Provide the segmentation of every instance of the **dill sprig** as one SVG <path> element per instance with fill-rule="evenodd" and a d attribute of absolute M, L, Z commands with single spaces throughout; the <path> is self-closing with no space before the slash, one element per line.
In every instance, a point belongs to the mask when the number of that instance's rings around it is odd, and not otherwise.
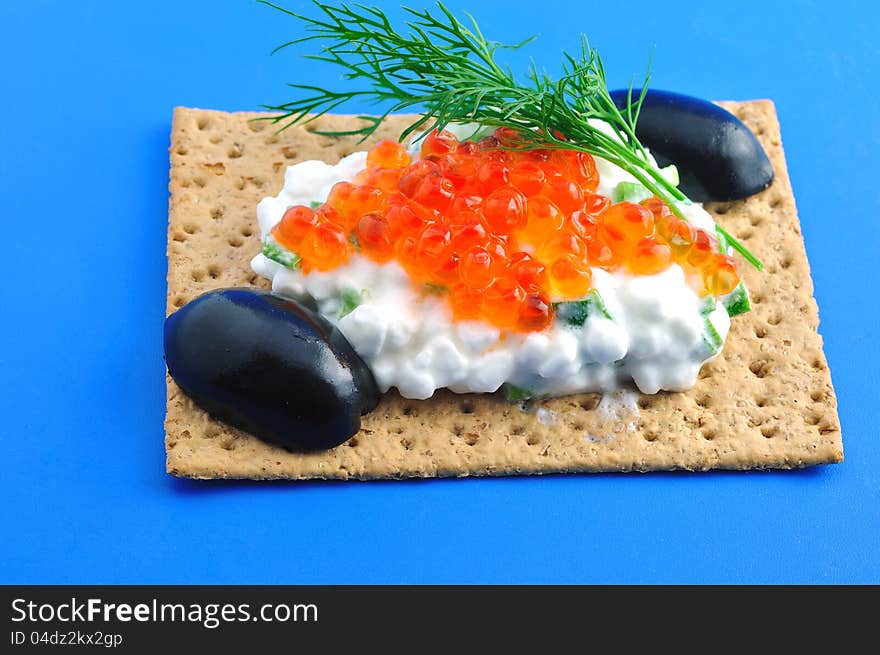
<path fill-rule="evenodd" d="M 320 39 L 322 51 L 305 57 L 342 67 L 348 87 L 340 92 L 309 84 L 288 84 L 304 94 L 301 99 L 265 108 L 281 113 L 269 119 L 286 127 L 311 121 L 354 99 L 385 107 L 380 116 L 362 116 L 364 126 L 352 130 L 321 133 L 334 136 L 359 135 L 367 139 L 389 114 L 415 109 L 422 115 L 400 134 L 401 141 L 418 130 L 442 129 L 450 123 L 469 122 L 518 130 L 520 148 L 562 148 L 584 152 L 604 159 L 626 171 L 683 217 L 675 202 L 689 200 L 658 171 L 634 132 L 648 84 L 649 73 L 637 95 L 630 86 L 627 105 L 620 110 L 609 94 L 602 60 L 583 35 L 578 54 L 563 53 L 563 75 L 555 80 L 532 63 L 523 81 L 516 78 L 510 69 L 499 65 L 495 56 L 499 50 L 521 48 L 536 37 L 509 46 L 485 38 L 473 17 L 468 15 L 470 26 L 462 22 L 438 1 L 439 15 L 403 7 L 412 19 L 406 22 L 407 33 L 399 32 L 381 9 L 362 5 L 332 5 L 313 0 L 320 15 L 315 18 L 296 13 L 266 0 L 260 1 L 303 22 L 307 34 L 279 46 L 274 52 L 293 45 Z M 741 244 L 719 227 L 731 246 L 759 269 L 762 263 Z M 611 126 L 613 134 L 595 120 Z"/>

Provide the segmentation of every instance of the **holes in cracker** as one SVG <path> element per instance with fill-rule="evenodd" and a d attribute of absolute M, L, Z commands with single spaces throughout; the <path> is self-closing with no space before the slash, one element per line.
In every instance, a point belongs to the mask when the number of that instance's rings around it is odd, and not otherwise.
<path fill-rule="evenodd" d="M 819 357 L 815 357 L 811 363 L 811 367 L 815 370 L 822 371 L 826 369 L 826 365 L 824 361 Z"/>
<path fill-rule="evenodd" d="M 239 158 L 243 155 L 244 149 L 244 145 L 235 142 L 227 149 L 227 156 L 232 159 Z"/>
<path fill-rule="evenodd" d="M 601 394 L 588 394 L 580 400 L 580 406 L 582 410 L 588 411 L 592 411 L 596 409 L 601 401 Z"/>
<path fill-rule="evenodd" d="M 827 399 L 827 394 L 825 389 L 818 389 L 820 390 L 815 390 L 810 393 L 810 397 L 813 402 L 825 402 Z"/>
<path fill-rule="evenodd" d="M 218 134 L 213 134 L 209 139 L 210 143 L 216 145 L 222 142 L 222 136 Z"/>
<path fill-rule="evenodd" d="M 289 146 L 285 146 L 280 150 L 285 158 L 290 160 L 295 159 L 299 156 L 298 150 Z"/>
<path fill-rule="evenodd" d="M 463 400 L 460 405 L 460 411 L 464 414 L 470 414 L 474 413 L 474 408 L 473 401 L 469 400 Z"/>
<path fill-rule="evenodd" d="M 643 437 L 645 441 L 649 442 L 653 442 L 657 441 L 660 435 L 659 431 L 653 428 L 647 428 L 643 433 Z"/>
<path fill-rule="evenodd" d="M 222 270 L 219 266 L 215 265 L 210 265 L 207 270 L 209 275 L 212 279 L 216 279 L 222 274 Z"/>
<path fill-rule="evenodd" d="M 819 434 L 822 435 L 838 432 L 839 430 L 837 427 L 829 423 L 820 423 L 818 427 Z"/>
<path fill-rule="evenodd" d="M 729 212 L 730 207 L 729 205 L 721 204 L 722 205 L 717 205 L 713 207 L 713 211 L 718 215 L 724 215 Z"/>
<path fill-rule="evenodd" d="M 707 427 L 702 429 L 701 434 L 703 438 L 708 441 L 712 441 L 716 438 L 718 434 L 716 428 Z"/>
<path fill-rule="evenodd" d="M 217 176 L 221 176 L 226 173 L 226 169 L 225 165 L 221 162 L 210 164 L 202 164 L 203 167 Z"/>
<path fill-rule="evenodd" d="M 267 122 L 263 120 L 249 120 L 247 123 L 249 129 L 253 132 L 260 132 L 264 130 L 267 126 Z"/>
<path fill-rule="evenodd" d="M 713 400 L 711 396 L 707 394 L 701 394 L 694 400 L 697 406 L 704 409 L 712 406 Z"/>
<path fill-rule="evenodd" d="M 653 398 L 646 396 L 640 396 L 637 401 L 637 405 L 639 409 L 644 410 L 649 409 L 653 404 Z"/>
<path fill-rule="evenodd" d="M 417 414 L 417 411 L 415 407 L 411 405 L 405 405 L 402 410 L 402 414 L 405 416 L 412 416 Z"/>
<path fill-rule="evenodd" d="M 527 445 L 532 446 L 538 445 L 540 442 L 540 438 L 533 434 L 529 434 L 526 440 Z"/>
<path fill-rule="evenodd" d="M 186 156 L 189 152 L 187 147 L 186 147 L 182 145 L 178 146 L 175 152 L 179 155 L 182 156 Z"/>
<path fill-rule="evenodd" d="M 750 213 L 749 218 L 750 225 L 753 227 L 759 227 L 763 222 L 764 218 L 760 214 L 754 213 Z"/>
<path fill-rule="evenodd" d="M 355 448 L 359 445 L 359 441 L 357 437 L 358 436 L 353 436 L 346 444 L 347 446 L 351 448 Z"/>
<path fill-rule="evenodd" d="M 241 235 L 245 237 L 251 237 L 253 234 L 253 228 L 249 225 L 245 225 L 247 226 L 242 227 L 240 231 Z"/>
<path fill-rule="evenodd" d="M 475 446 L 479 439 L 479 435 L 476 433 L 470 432 L 464 434 L 462 438 L 465 444 L 469 446 Z"/>
<path fill-rule="evenodd" d="M 206 177 L 199 175 L 193 177 L 192 181 L 197 187 L 202 188 L 206 186 L 208 181 Z"/>
<path fill-rule="evenodd" d="M 272 145 L 278 143 L 280 140 L 280 136 L 277 134 L 272 134 L 267 136 L 263 143 L 266 145 Z"/>
<path fill-rule="evenodd" d="M 770 209 L 775 210 L 779 209 L 783 205 L 784 201 L 783 197 L 778 195 L 770 198 L 769 205 Z"/>
<path fill-rule="evenodd" d="M 202 282 L 206 274 L 204 270 L 200 269 L 194 269 L 191 273 L 192 280 L 195 282 Z"/>
<path fill-rule="evenodd" d="M 817 425 L 821 422 L 824 417 L 818 413 L 814 412 L 807 415 L 804 420 L 807 425 L 813 426 Z"/>
<path fill-rule="evenodd" d="M 765 326 L 759 324 L 754 327 L 754 333 L 757 339 L 761 339 L 765 338 L 767 334 L 767 330 Z"/>
<path fill-rule="evenodd" d="M 225 212 L 225 207 L 221 206 L 218 206 L 211 209 L 210 215 L 213 220 L 218 221 L 224 216 Z"/>
<path fill-rule="evenodd" d="M 520 436 L 525 433 L 525 426 L 521 424 L 517 424 L 511 428 L 511 435 L 516 436 Z"/>
<path fill-rule="evenodd" d="M 574 431 L 578 432 L 582 431 L 586 429 L 586 425 L 583 421 L 577 420 L 573 420 L 569 425 L 570 429 Z"/>
<path fill-rule="evenodd" d="M 749 369 L 756 377 L 760 378 L 764 378 L 769 374 L 771 366 L 769 361 L 763 360 L 756 360 L 749 364 Z"/>
<path fill-rule="evenodd" d="M 184 242 L 187 240 L 187 236 L 185 233 L 181 232 L 174 232 L 172 236 L 172 239 L 177 242 Z"/>
<path fill-rule="evenodd" d="M 780 264 L 781 269 L 789 269 L 793 263 L 793 257 L 786 255 L 781 259 Z"/>
<path fill-rule="evenodd" d="M 208 116 L 202 115 L 197 118 L 196 122 L 196 126 L 198 130 L 203 131 L 210 127 L 211 122 Z"/>
<path fill-rule="evenodd" d="M 782 322 L 783 318 L 782 314 L 776 313 L 772 313 L 767 319 L 767 323 L 771 326 L 777 326 Z"/>
<path fill-rule="evenodd" d="M 173 297 L 172 303 L 175 307 L 179 308 L 186 304 L 186 297 L 181 295 Z"/>
<path fill-rule="evenodd" d="M 772 438 L 778 434 L 779 430 L 778 426 L 774 425 L 770 425 L 766 426 L 762 426 L 760 429 L 762 436 L 768 439 Z"/>
<path fill-rule="evenodd" d="M 228 244 L 232 247 L 237 248 L 242 246 L 244 242 L 239 236 L 232 236 L 227 239 Z"/>
<path fill-rule="evenodd" d="M 414 445 L 412 441 L 406 438 L 401 438 L 400 441 L 401 446 L 406 450 L 412 450 Z"/>
<path fill-rule="evenodd" d="M 190 223 L 186 223 L 183 227 L 184 232 L 189 235 L 195 234 L 198 230 L 198 226 L 194 224 Z"/>
<path fill-rule="evenodd" d="M 762 408 L 768 405 L 770 400 L 768 396 L 759 396 L 755 398 L 755 403 L 757 407 Z"/>

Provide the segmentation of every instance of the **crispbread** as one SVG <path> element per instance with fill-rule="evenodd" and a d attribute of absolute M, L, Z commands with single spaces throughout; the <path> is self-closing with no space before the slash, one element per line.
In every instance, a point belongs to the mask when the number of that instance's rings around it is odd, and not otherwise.
<path fill-rule="evenodd" d="M 754 311 L 735 319 L 722 355 L 704 367 L 697 385 L 688 392 L 638 396 L 637 410 L 601 402 L 597 393 L 549 399 L 529 412 L 494 395 L 458 395 L 444 391 L 425 401 L 406 400 L 391 391 L 374 412 L 364 417 L 361 433 L 333 450 L 305 454 L 285 451 L 211 418 L 167 379 L 166 451 L 168 473 L 195 478 L 377 478 L 525 474 L 560 472 L 789 468 L 842 461 L 842 444 L 834 392 L 818 329 L 818 313 L 773 104 L 764 100 L 722 103 L 753 130 L 767 150 L 777 175 L 770 189 L 742 201 L 707 205 L 717 220 L 766 262 L 764 274 L 743 265 L 743 275 L 753 295 Z M 325 116 L 315 122 L 278 133 L 268 121 L 251 121 L 260 114 L 176 108 L 172 126 L 168 252 L 168 313 L 211 288 L 269 285 L 253 273 L 248 264 L 260 247 L 255 208 L 260 198 L 279 192 L 286 165 L 312 158 L 333 162 L 382 138 L 394 138 L 412 117 L 394 116 L 363 146 L 354 137 L 330 138 L 315 131 L 350 129 L 359 119 L 347 116 Z"/>

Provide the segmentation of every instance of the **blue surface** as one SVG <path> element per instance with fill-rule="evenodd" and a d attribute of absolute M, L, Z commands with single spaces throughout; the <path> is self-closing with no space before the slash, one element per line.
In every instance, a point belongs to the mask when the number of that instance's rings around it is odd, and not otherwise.
<path fill-rule="evenodd" d="M 640 78 L 655 43 L 654 86 L 711 98 L 773 98 L 777 105 L 822 317 L 821 327 L 839 399 L 846 463 L 801 472 L 574 476 L 377 483 L 217 484 L 178 481 L 164 475 L 163 429 L 164 385 L 161 337 L 165 298 L 165 242 L 170 116 L 175 104 L 243 111 L 285 99 L 288 80 L 333 82 L 337 74 L 269 51 L 297 30 L 284 16 L 251 2 L 166 1 L 158 2 L 8 2 L 0 22 L 0 61 L 4 62 L 0 127 L 0 180 L 5 228 L 0 363 L 3 414 L 0 525 L 0 583 L 745 582 L 880 582 L 880 456 L 876 425 L 878 393 L 877 302 L 865 302 L 865 290 L 876 284 L 880 105 L 870 81 L 878 80 L 878 11 L 861 2 L 768 3 L 629 3 L 624 15 L 615 3 L 542 2 L 536 16 L 533 2 L 448 2 L 453 9 L 471 9 L 491 37 L 512 41 L 540 32 L 529 52 L 553 70 L 562 46 L 574 46 L 578 30 L 587 31 L 605 59 L 612 87 Z M 509 57 L 515 68 L 525 66 L 526 53 Z"/>

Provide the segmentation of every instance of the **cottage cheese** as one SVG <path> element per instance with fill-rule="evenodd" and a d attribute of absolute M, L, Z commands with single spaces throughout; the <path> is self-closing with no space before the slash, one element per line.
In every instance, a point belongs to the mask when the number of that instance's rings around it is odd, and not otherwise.
<path fill-rule="evenodd" d="M 453 320 L 445 299 L 415 285 L 396 262 L 380 264 L 355 253 L 345 265 L 328 272 L 290 270 L 259 253 L 250 263 L 254 271 L 272 282 L 273 291 L 292 297 L 313 296 L 322 314 L 338 326 L 370 367 L 382 392 L 395 386 L 404 398 L 427 399 L 440 387 L 457 392 L 493 392 L 506 382 L 549 396 L 589 391 L 611 392 L 632 381 L 644 393 L 685 390 L 694 385 L 701 366 L 713 356 L 704 343 L 705 319 L 700 312 L 700 299 L 686 282 L 684 271 L 677 264 L 654 276 L 636 276 L 593 268 L 594 284 L 614 320 L 592 314 L 580 328 L 557 321 L 546 331 L 529 333 L 503 332 L 483 322 Z M 351 181 L 366 164 L 366 152 L 357 152 L 332 165 L 312 160 L 287 167 L 284 187 L 277 196 L 264 198 L 256 209 L 263 241 L 290 205 L 324 202 L 336 181 Z M 624 171 L 597 157 L 600 182 L 598 192 L 608 195 L 620 181 L 633 179 Z M 714 220 L 698 203 L 680 206 L 690 223 L 714 232 Z M 722 340 L 726 338 L 731 320 L 721 304 L 708 316 Z M 354 310 L 341 317 L 343 290 L 358 292 L 363 300 Z"/>

